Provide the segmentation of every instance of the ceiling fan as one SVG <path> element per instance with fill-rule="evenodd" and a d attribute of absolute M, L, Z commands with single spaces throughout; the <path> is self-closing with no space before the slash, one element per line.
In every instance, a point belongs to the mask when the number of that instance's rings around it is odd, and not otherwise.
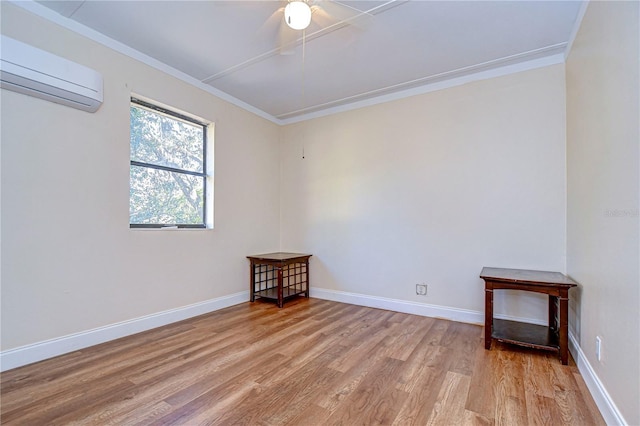
<path fill-rule="evenodd" d="M 267 24 L 276 20 L 279 22 L 278 35 L 278 45 L 280 54 L 293 54 L 297 40 L 305 36 L 307 29 L 312 23 L 323 31 L 331 27 L 350 25 L 360 28 L 366 28 L 374 17 L 369 13 L 334 0 L 287 0 L 285 5 L 279 8 L 268 20 Z"/>

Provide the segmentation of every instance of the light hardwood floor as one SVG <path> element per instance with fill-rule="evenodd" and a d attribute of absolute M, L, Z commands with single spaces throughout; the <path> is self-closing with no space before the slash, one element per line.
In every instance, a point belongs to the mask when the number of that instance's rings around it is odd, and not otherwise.
<path fill-rule="evenodd" d="M 118 425 L 141 424 L 349 425 L 502 424 L 508 425 L 559 424 L 604 424 L 572 359 L 567 367 L 551 354 L 494 344 L 492 351 L 485 351 L 479 326 L 313 299 L 299 299 L 286 304 L 284 310 L 266 302 L 247 303 L 6 372 L 1 375 L 1 424 L 42 425 L 73 424 Z"/>

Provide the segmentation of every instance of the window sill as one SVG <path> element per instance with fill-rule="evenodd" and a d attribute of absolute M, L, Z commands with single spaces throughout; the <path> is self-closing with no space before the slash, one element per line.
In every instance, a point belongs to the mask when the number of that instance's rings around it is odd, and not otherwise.
<path fill-rule="evenodd" d="M 215 228 L 185 228 L 169 227 L 149 228 L 151 227 L 131 228 L 130 226 L 129 231 L 149 231 L 153 232 L 164 231 L 174 232 L 179 231 L 199 232 L 206 231 L 213 231 Z"/>

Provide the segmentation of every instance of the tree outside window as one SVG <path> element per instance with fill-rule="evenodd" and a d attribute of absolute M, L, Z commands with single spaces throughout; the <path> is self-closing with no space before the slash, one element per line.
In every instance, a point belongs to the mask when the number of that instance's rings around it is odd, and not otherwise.
<path fill-rule="evenodd" d="M 136 99 L 132 98 L 130 113 L 131 128 L 130 145 L 131 152 L 130 167 L 130 227 L 186 227 L 205 228 L 207 216 L 207 125 L 196 120 Z"/>

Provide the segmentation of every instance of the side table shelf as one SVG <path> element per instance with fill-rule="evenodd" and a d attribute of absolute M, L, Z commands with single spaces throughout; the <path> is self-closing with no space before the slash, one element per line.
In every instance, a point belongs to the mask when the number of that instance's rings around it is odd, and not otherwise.
<path fill-rule="evenodd" d="M 480 275 L 485 282 L 485 348 L 489 351 L 493 339 L 503 342 L 533 348 L 558 352 L 562 364 L 566 365 L 568 361 L 568 311 L 569 289 L 578 285 L 572 279 L 558 272 L 538 271 L 484 267 Z M 493 318 L 493 295 L 495 290 L 519 290 L 547 294 L 549 299 L 548 312 L 548 326 L 544 326 L 513 321 L 497 319 Z"/>
<path fill-rule="evenodd" d="M 544 350 L 557 351 L 559 347 L 559 341 L 557 333 L 552 329 L 546 326 L 499 319 L 493 318 L 493 325 L 492 338 L 505 343 L 516 344 Z"/>

